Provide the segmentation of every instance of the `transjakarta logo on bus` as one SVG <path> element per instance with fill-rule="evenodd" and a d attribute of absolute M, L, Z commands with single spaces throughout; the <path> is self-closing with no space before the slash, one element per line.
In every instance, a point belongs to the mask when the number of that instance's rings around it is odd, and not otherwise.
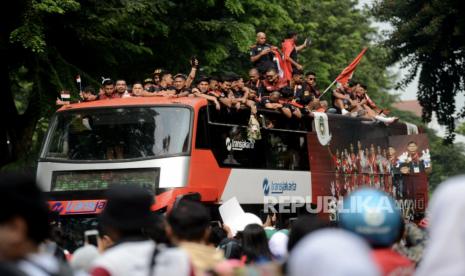
<path fill-rule="evenodd" d="M 249 140 L 235 140 L 228 137 L 227 137 L 225 142 L 227 150 L 229 151 L 234 150 L 241 151 L 244 149 L 253 149 L 254 147 L 254 142 Z"/>
<path fill-rule="evenodd" d="M 287 191 L 296 191 L 297 185 L 294 181 L 287 181 L 275 182 L 271 181 L 271 184 L 267 178 L 266 177 L 263 181 L 262 188 L 263 186 L 264 195 L 266 196 L 270 194 L 282 194 Z"/>

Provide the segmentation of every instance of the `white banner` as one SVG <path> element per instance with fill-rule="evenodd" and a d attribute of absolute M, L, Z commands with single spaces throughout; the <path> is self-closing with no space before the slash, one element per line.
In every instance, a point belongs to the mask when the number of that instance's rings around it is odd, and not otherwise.
<path fill-rule="evenodd" d="M 331 137 L 329 130 L 328 118 L 326 113 L 317 112 L 313 112 L 314 116 L 314 128 L 317 134 L 318 139 L 321 145 L 325 146 L 326 145 L 330 143 Z"/>

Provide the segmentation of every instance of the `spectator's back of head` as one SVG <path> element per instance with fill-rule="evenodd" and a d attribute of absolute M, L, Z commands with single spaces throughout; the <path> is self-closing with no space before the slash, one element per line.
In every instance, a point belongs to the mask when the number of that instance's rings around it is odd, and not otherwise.
<path fill-rule="evenodd" d="M 248 224 L 242 233 L 242 246 L 244 253 L 247 257 L 247 262 L 253 262 L 261 260 L 259 259 L 271 260 L 272 256 L 268 246 L 268 240 L 265 231 L 261 225 L 255 224 Z"/>
<path fill-rule="evenodd" d="M 42 242 L 49 237 L 49 209 L 42 192 L 37 185 L 34 178 L 28 175 L 11 173 L 2 173 L 0 176 L 0 189 L 2 197 L 0 201 L 0 226 L 8 226 L 4 228 L 11 230 L 11 233 L 7 232 L 2 233 L 0 240 L 0 255 L 4 255 L 5 258 L 20 258 L 22 254 L 32 253 L 30 252 L 24 252 L 19 246 L 23 243 L 30 243 L 34 246 L 38 246 Z"/>
<path fill-rule="evenodd" d="M 153 195 L 147 190 L 141 187 L 133 185 L 115 185 L 107 191 L 106 195 L 107 199 L 107 204 L 104 210 L 100 216 L 100 221 L 104 228 L 118 231 L 121 236 L 139 233 L 141 232 L 142 228 L 150 227 L 155 221 L 154 215 L 150 209 L 153 202 Z"/>
<path fill-rule="evenodd" d="M 222 249 L 224 253 L 225 258 L 228 259 L 241 259 L 243 253 L 242 249 L 241 242 L 236 239 L 223 239 L 218 246 L 218 248 Z"/>
<path fill-rule="evenodd" d="M 71 268 L 76 272 L 90 272 L 92 266 L 94 261 L 99 255 L 98 249 L 93 245 L 84 245 L 84 246 L 77 249 L 74 253 L 70 262 Z"/>
<path fill-rule="evenodd" d="M 310 234 L 303 239 L 293 250 L 290 255 L 288 265 L 288 275 L 292 276 L 297 275 L 302 275 L 323 276 L 330 275 L 334 276 L 351 275 L 365 276 L 380 275 L 379 271 L 371 256 L 371 250 L 365 241 L 352 233 L 338 229 L 323 229 Z"/>
<path fill-rule="evenodd" d="M 207 237 L 207 231 L 210 224 L 210 216 L 208 211 L 201 203 L 188 200 L 183 200 L 174 208 L 168 216 L 168 221 L 173 237 L 180 241 L 186 241 L 197 242 L 205 240 Z"/>
<path fill-rule="evenodd" d="M 328 227 L 328 223 L 326 223 L 319 218 L 315 215 L 303 215 L 298 218 L 295 223 L 293 223 L 290 233 L 287 247 L 290 252 L 300 240 L 305 236 L 310 233 L 323 228 Z"/>

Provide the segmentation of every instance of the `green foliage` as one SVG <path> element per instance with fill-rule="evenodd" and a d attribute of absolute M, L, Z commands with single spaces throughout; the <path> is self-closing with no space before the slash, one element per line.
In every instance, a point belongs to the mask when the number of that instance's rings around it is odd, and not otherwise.
<path fill-rule="evenodd" d="M 420 76 L 418 90 L 418 98 L 423 108 L 423 119 L 430 122 L 433 111 L 437 114 L 439 123 L 447 126 L 449 133 L 448 142 L 452 142 L 455 123 L 456 108 L 454 99 L 457 94 L 463 92 L 465 87 L 465 80 L 463 72 L 465 72 L 465 22 L 461 1 L 449 0 L 440 1 L 430 0 L 417 0 L 413 1 L 393 0 L 378 1 L 374 8 L 374 14 L 379 20 L 390 22 L 394 29 L 388 35 L 385 45 L 391 49 L 390 63 L 402 62 L 404 68 L 410 68 L 410 73 L 400 85 L 405 85 L 412 81 L 419 71 Z M 465 117 L 465 109 L 461 111 L 460 117 Z"/>
<path fill-rule="evenodd" d="M 456 133 L 458 133 L 462 135 L 465 135 L 465 122 L 463 122 L 456 128 L 455 132 L 456 130 Z"/>
<path fill-rule="evenodd" d="M 442 139 L 434 135 L 429 135 L 432 161 L 433 167 L 433 171 L 429 177 L 430 187 L 431 191 L 435 189 L 441 182 L 452 176 L 465 173 L 465 146 L 463 143 L 445 144 Z"/>
<path fill-rule="evenodd" d="M 51 14 L 64 14 L 69 11 L 75 11 L 79 9 L 80 5 L 79 3 L 73 0 L 44 0 L 40 1 L 32 1 L 32 7 L 34 11 Z"/>
<path fill-rule="evenodd" d="M 46 43 L 45 41 L 42 27 L 37 25 L 24 25 L 14 30 L 11 34 L 10 37 L 11 42 L 21 43 L 24 48 L 29 49 L 35 53 L 43 53 L 45 50 Z"/>

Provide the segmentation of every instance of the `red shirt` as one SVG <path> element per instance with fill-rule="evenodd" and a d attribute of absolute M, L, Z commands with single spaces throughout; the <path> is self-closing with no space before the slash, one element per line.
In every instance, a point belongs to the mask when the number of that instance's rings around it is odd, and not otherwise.
<path fill-rule="evenodd" d="M 383 275 L 388 276 L 386 275 L 393 276 L 404 276 L 413 275 L 414 271 L 415 271 L 415 267 L 411 260 L 396 252 L 389 248 L 383 249 L 376 249 L 372 251 L 372 255 L 376 263 L 380 269 Z"/>
<path fill-rule="evenodd" d="M 272 92 L 274 91 L 278 91 L 282 88 L 288 86 L 288 81 L 282 78 L 278 78 L 278 79 L 275 83 L 271 83 L 267 80 L 263 80 L 262 82 L 262 86 L 264 90 L 266 90 L 267 95 Z"/>
<path fill-rule="evenodd" d="M 287 58 L 291 57 L 292 59 L 292 54 L 296 47 L 294 39 L 285 39 L 282 44 L 282 53 L 283 51 L 286 66 L 283 68 L 284 74 L 284 78 L 288 80 L 291 80 L 292 76 L 292 64 Z"/>

